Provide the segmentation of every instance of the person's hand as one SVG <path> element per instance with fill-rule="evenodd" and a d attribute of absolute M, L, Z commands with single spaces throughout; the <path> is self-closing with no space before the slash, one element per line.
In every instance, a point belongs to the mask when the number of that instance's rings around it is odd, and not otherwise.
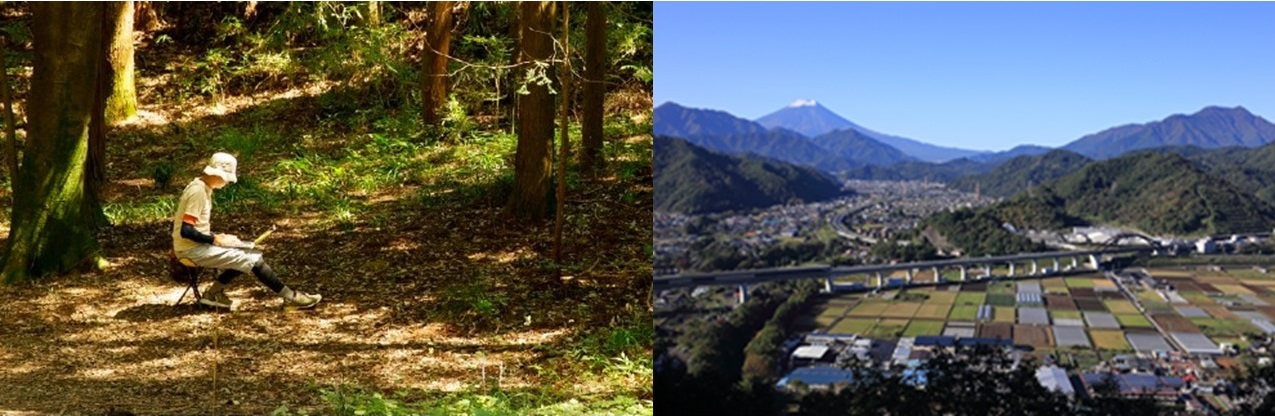
<path fill-rule="evenodd" d="M 239 242 L 239 240 L 236 236 L 229 234 L 214 234 L 214 245 L 219 246 L 225 246 L 232 245 Z"/>

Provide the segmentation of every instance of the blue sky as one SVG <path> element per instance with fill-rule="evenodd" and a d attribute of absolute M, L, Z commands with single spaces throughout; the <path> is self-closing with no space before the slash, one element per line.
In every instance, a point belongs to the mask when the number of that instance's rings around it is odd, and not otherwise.
<path fill-rule="evenodd" d="M 813 99 L 855 123 L 877 131 L 941 145 L 983 150 L 1004 150 L 1019 144 L 1060 146 L 1087 134 L 1123 124 L 1148 122 L 1181 113 L 1193 113 L 1208 105 L 1243 106 L 1256 115 L 1275 120 L 1275 3 L 655 3 L 655 103 L 674 101 L 690 107 L 719 109 L 753 120 L 799 99 Z"/>

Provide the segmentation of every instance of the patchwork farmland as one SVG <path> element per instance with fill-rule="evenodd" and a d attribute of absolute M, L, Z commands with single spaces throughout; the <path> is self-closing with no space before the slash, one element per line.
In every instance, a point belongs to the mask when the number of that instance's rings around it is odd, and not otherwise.
<path fill-rule="evenodd" d="M 1131 269 L 1112 277 L 1099 274 L 1031 279 L 974 282 L 883 291 L 876 294 L 831 295 L 812 311 L 815 332 L 862 335 L 882 340 L 929 335 L 1009 339 L 1016 345 L 1029 346 L 1038 354 L 1054 354 L 1111 356 L 1124 353 L 1174 350 L 1195 353 L 1215 353 L 1225 344 L 1244 346 L 1245 333 L 1259 333 L 1275 329 L 1275 275 L 1245 269 L 1232 271 L 1217 268 Z"/>

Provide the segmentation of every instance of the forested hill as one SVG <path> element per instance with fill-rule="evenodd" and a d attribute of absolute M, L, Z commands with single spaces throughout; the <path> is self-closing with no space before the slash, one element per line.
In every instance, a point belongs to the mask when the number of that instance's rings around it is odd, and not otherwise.
<path fill-rule="evenodd" d="M 796 200 L 809 202 L 832 198 L 842 194 L 840 183 L 812 168 L 749 156 L 731 156 L 715 153 L 681 139 L 657 135 L 654 146 L 654 209 L 659 211 L 699 213 L 764 207 Z"/>
<path fill-rule="evenodd" d="M 1068 217 L 1127 226 L 1158 234 L 1192 235 L 1215 234 L 1268 229 L 1275 218 L 1275 207 L 1240 189 L 1225 180 L 1210 174 L 1189 160 L 1175 153 L 1155 152 L 1141 152 L 1092 164 L 1043 186 L 1020 194 L 996 207 L 998 216 L 1007 221 L 1048 222 L 1063 226 Z"/>
<path fill-rule="evenodd" d="M 970 192 L 978 191 L 986 195 L 1001 197 L 1008 197 L 1034 186 L 1040 185 L 1076 171 L 1092 160 L 1084 156 L 1067 150 L 1057 149 L 1041 155 L 1016 157 L 983 174 L 962 177 L 950 183 L 952 187 Z"/>
<path fill-rule="evenodd" d="M 1202 152 L 1186 157 L 1196 162 L 1210 173 L 1228 182 L 1243 192 L 1249 193 L 1266 202 L 1275 205 L 1275 142 L 1256 149 L 1234 147 Z"/>

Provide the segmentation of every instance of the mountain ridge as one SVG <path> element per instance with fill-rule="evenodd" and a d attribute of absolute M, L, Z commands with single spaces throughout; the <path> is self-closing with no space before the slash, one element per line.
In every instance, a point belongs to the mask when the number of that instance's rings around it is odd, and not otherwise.
<path fill-rule="evenodd" d="M 1061 147 L 1095 159 L 1102 160 L 1136 150 L 1172 146 L 1194 146 L 1209 149 L 1231 146 L 1258 147 L 1275 141 L 1275 125 L 1261 117 L 1253 114 L 1241 106 L 1231 108 L 1216 106 L 1208 106 L 1192 114 L 1174 114 L 1160 120 L 1139 124 L 1127 124 L 1114 127 L 1084 136 Z"/>
<path fill-rule="evenodd" d="M 848 193 L 841 190 L 841 185 L 829 176 L 813 168 L 748 156 L 726 155 L 696 146 L 688 141 L 658 134 L 654 139 L 654 190 L 653 209 L 660 211 L 692 213 L 703 213 L 766 207 L 795 200 L 814 201 L 827 199 Z"/>

